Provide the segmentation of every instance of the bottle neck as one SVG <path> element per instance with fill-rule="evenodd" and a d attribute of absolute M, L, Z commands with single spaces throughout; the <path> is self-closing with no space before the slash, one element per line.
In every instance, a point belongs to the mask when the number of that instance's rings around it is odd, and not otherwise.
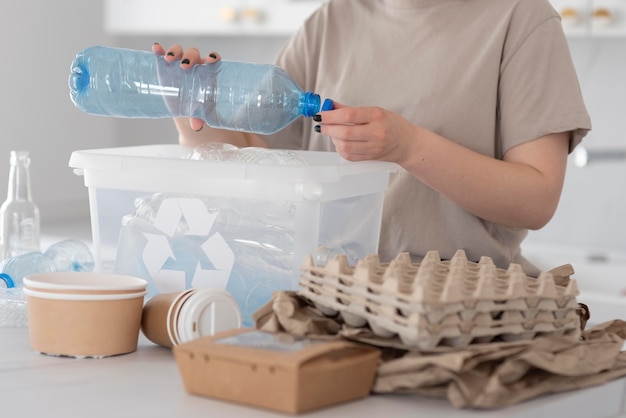
<path fill-rule="evenodd" d="M 320 107 L 321 101 L 320 96 L 312 92 L 307 92 L 301 94 L 298 110 L 300 114 L 306 117 L 311 117 L 320 112 Z"/>
<path fill-rule="evenodd" d="M 29 168 L 30 162 L 29 153 L 26 151 L 11 151 L 9 180 L 8 187 L 7 200 L 20 201 L 31 201 L 32 199 L 30 184 Z"/>

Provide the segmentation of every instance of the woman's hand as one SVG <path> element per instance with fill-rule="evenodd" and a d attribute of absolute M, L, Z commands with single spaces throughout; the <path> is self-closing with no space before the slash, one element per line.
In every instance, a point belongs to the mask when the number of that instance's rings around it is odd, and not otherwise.
<path fill-rule="evenodd" d="M 334 110 L 322 112 L 313 119 L 320 123 L 315 129 L 323 134 L 330 136 L 337 151 L 343 158 L 349 161 L 378 160 L 393 162 L 402 165 L 404 157 L 408 151 L 406 141 L 417 133 L 418 127 L 412 124 L 400 115 L 379 107 L 350 107 L 334 102 Z"/>
<path fill-rule="evenodd" d="M 194 147 L 204 143 L 213 142 L 218 142 L 229 143 L 239 147 L 255 146 L 260 147 L 267 147 L 267 143 L 257 135 L 251 133 L 236 131 L 230 131 L 222 129 L 217 129 L 207 126 L 201 119 L 193 118 L 175 118 L 174 121 L 179 134 L 179 143 L 185 146 Z M 180 61 L 180 67 L 184 69 L 189 69 L 196 65 L 209 64 L 215 63 L 221 59 L 220 55 L 216 52 L 211 52 L 204 57 L 202 56 L 197 48 L 190 48 L 184 49 L 179 45 L 174 45 L 166 50 L 159 44 L 155 43 L 152 47 L 152 51 L 157 55 L 162 56 L 168 62 Z"/>
<path fill-rule="evenodd" d="M 180 61 L 180 67 L 184 69 L 192 68 L 194 65 L 215 63 L 221 59 L 220 55 L 216 52 L 211 52 L 204 57 L 203 58 L 197 48 L 187 48 L 185 51 L 182 46 L 177 44 L 172 46 L 166 50 L 158 43 L 154 43 L 152 47 L 153 53 L 164 57 L 165 61 L 172 62 L 178 60 Z M 205 123 L 200 119 L 190 117 L 189 122 L 190 128 L 197 132 L 201 130 Z"/>

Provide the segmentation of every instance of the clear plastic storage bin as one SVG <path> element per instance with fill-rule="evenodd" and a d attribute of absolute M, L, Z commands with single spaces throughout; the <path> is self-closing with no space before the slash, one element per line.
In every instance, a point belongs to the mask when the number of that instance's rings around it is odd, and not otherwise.
<path fill-rule="evenodd" d="M 149 145 L 73 151 L 69 164 L 75 173 L 83 176 L 89 195 L 94 254 L 97 271 L 131 274 L 148 280 L 148 295 L 182 290 L 193 287 L 227 289 L 240 305 L 245 325 L 251 325 L 250 315 L 271 298 L 273 290 L 297 290 L 300 272 L 299 268 L 306 256 L 342 252 L 352 261 L 378 251 L 383 199 L 394 164 L 374 161 L 350 163 L 331 152 L 297 151 L 307 161 L 306 165 L 270 165 L 225 161 L 195 160 L 187 158 L 194 150 L 178 145 Z"/>

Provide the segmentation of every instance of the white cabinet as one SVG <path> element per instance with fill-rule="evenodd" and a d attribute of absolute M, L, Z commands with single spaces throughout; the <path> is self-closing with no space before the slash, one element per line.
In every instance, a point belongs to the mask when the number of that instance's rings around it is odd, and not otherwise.
<path fill-rule="evenodd" d="M 291 35 L 314 10 L 322 4 L 324 0 L 153 0 L 105 0 L 104 27 L 108 33 L 116 35 L 162 34 L 189 35 L 272 35 L 280 36 Z"/>
<path fill-rule="evenodd" d="M 566 34 L 570 37 L 626 37 L 626 0 L 550 0 L 554 7 L 562 15 L 562 23 Z"/>
<path fill-rule="evenodd" d="M 106 32 L 116 35 L 138 35 L 142 34 L 157 35 L 263 35 L 286 36 L 291 35 L 314 10 L 326 0 L 133 0 L 104 0 L 104 24 Z M 626 37 L 626 0 L 550 0 L 557 11 L 561 12 L 564 29 L 568 37 Z"/>

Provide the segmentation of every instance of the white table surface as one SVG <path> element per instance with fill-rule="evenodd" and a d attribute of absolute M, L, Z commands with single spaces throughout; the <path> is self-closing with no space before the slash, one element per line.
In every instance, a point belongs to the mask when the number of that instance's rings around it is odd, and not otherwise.
<path fill-rule="evenodd" d="M 227 417 L 231 418 L 268 417 L 285 417 L 289 415 L 234 404 L 188 394 L 185 390 L 171 351 L 153 344 L 141 335 L 137 351 L 129 354 L 101 359 L 77 359 L 48 356 L 34 352 L 30 347 L 27 328 L 0 328 L 0 417 L 61 417 L 65 418 L 156 417 Z M 414 417 L 549 417 L 586 418 L 626 416 L 623 403 L 626 389 L 626 379 L 619 379 L 598 387 L 543 397 L 510 407 L 493 411 L 457 410 L 446 401 L 413 396 L 389 395 L 373 395 L 364 399 L 322 409 L 300 416 L 356 418 L 378 417 L 391 418 Z"/>

